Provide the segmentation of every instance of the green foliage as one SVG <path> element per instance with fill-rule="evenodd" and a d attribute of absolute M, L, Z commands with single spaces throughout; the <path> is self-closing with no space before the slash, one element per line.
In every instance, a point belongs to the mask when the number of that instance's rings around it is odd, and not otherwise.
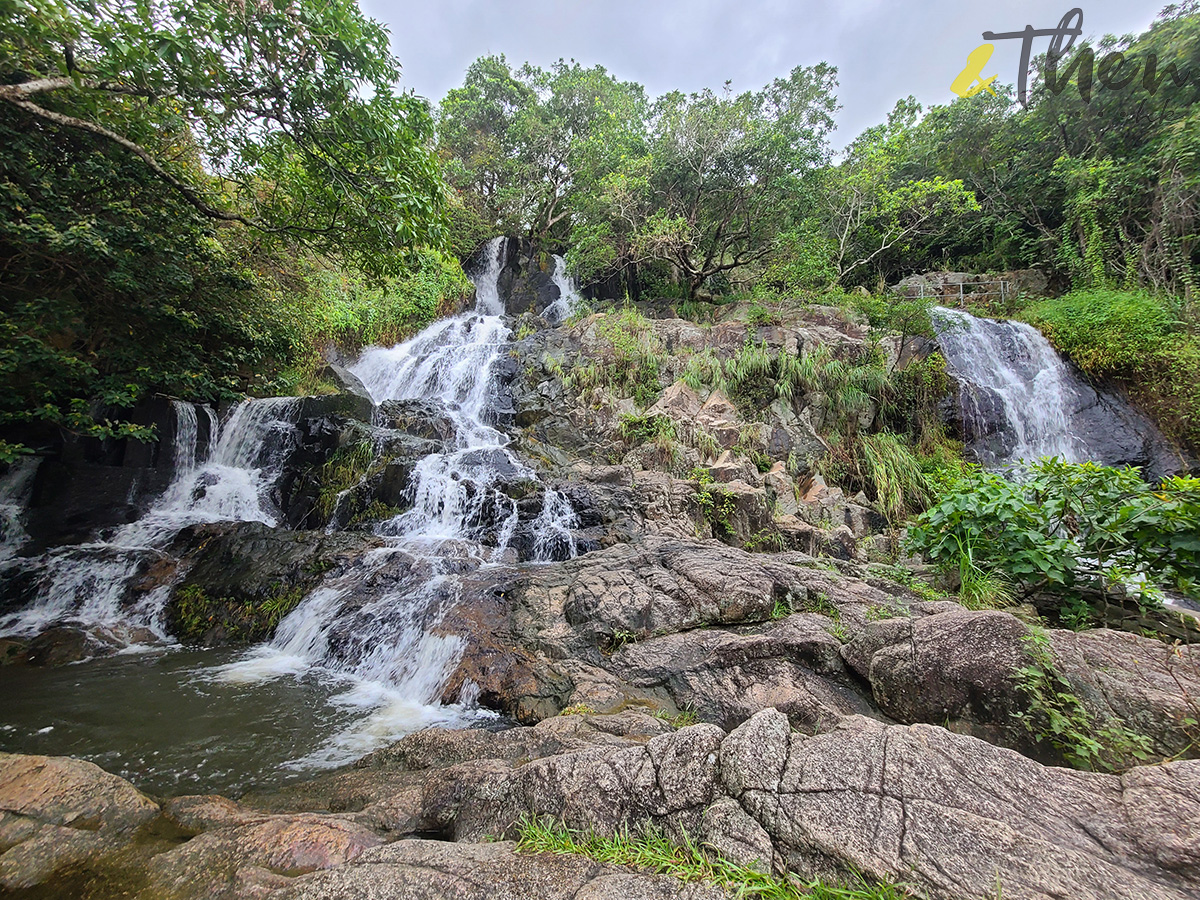
<path fill-rule="evenodd" d="M 739 897 L 759 897 L 768 900 L 901 900 L 915 896 L 902 886 L 891 884 L 871 884 L 857 876 L 850 886 L 835 886 L 816 881 L 806 883 L 790 878 L 778 878 L 760 871 L 736 865 L 718 856 L 705 854 L 685 832 L 680 843 L 673 842 L 662 832 L 647 824 L 635 835 L 623 828 L 607 838 L 591 832 L 573 831 L 554 821 L 535 817 L 527 817 L 518 823 L 518 849 L 526 852 L 582 855 L 604 863 L 629 866 L 676 878 L 685 883 L 709 882 Z M 764 866 L 769 869 L 771 861 L 764 861 Z"/>
<path fill-rule="evenodd" d="M 666 722 L 676 729 L 688 727 L 695 724 L 699 721 L 696 711 L 686 706 L 677 713 L 671 714 L 665 710 L 659 709 L 655 710 L 652 715 L 656 718 Z"/>
<path fill-rule="evenodd" d="M 317 501 L 317 509 L 323 520 L 328 520 L 336 511 L 342 493 L 358 484 L 368 472 L 375 459 L 375 449 L 371 441 L 364 440 L 357 443 L 342 447 L 335 451 L 321 467 L 318 474 L 319 491 Z"/>
<path fill-rule="evenodd" d="M 432 146 L 432 118 L 426 102 L 414 95 L 394 93 L 400 66 L 390 53 L 385 28 L 362 14 L 353 0 L 297 0 L 286 7 L 269 4 L 233 4 L 208 0 L 167 0 L 135 4 L 120 0 L 49 0 L 35 4 L 14 0 L 5 12 L 10 24 L 0 38 L 0 101 L 24 128 L 52 126 L 47 140 L 63 133 L 86 135 L 133 164 L 208 219 L 255 225 L 267 236 L 286 233 L 296 240 L 355 258 L 362 266 L 379 271 L 395 261 L 394 248 L 443 243 L 443 186 Z M 200 161 L 221 180 L 215 183 L 201 175 Z"/>
<path fill-rule="evenodd" d="M 1119 772 L 1136 765 L 1150 762 L 1153 744 L 1149 738 L 1130 729 L 1118 719 L 1110 717 L 1098 722 L 1074 693 L 1071 684 L 1057 669 L 1050 641 L 1044 631 L 1034 629 L 1025 639 L 1027 663 L 1014 672 L 1018 691 L 1027 709 L 1014 715 L 1036 742 L 1048 744 L 1062 754 L 1065 761 L 1073 767 L 1093 771 Z"/>
<path fill-rule="evenodd" d="M 584 366 L 577 366 L 563 382 L 568 389 L 577 390 L 600 387 L 616 392 L 620 396 L 633 398 L 642 408 L 651 405 L 657 397 L 661 389 L 659 382 L 660 363 L 664 350 L 649 321 L 632 306 L 627 306 L 618 311 L 603 314 L 596 319 L 595 333 L 603 342 L 599 360 Z"/>
<path fill-rule="evenodd" d="M 657 415 L 649 416 L 641 416 L 630 414 L 622 414 L 619 428 L 619 432 L 624 440 L 635 446 L 648 442 L 662 439 L 673 440 L 676 435 L 676 429 L 673 420 L 666 416 Z"/>
<path fill-rule="evenodd" d="M 1058 349 L 1065 353 L 1088 374 L 1095 377 L 1129 374 L 1153 362 L 1162 343 L 1179 324 L 1162 301 L 1144 292 L 1124 292 L 1100 289 L 1075 291 L 1057 299 L 1044 301 L 1026 310 L 1025 318 L 1041 330 Z"/>
<path fill-rule="evenodd" d="M 718 94 L 708 90 L 689 95 L 673 91 L 656 100 L 640 133 L 645 149 L 620 156 L 579 207 L 579 216 L 572 231 L 571 244 L 587 247 L 587 256 L 606 264 L 608 270 L 665 262 L 677 270 L 685 299 L 695 299 L 702 286 L 772 255 L 776 236 L 808 198 L 813 171 L 827 156 L 826 135 L 833 125 L 835 71 L 823 63 L 812 67 L 800 67 L 757 92 Z"/>
<path fill-rule="evenodd" d="M 736 511 L 736 500 L 731 493 L 714 485 L 711 474 L 705 469 L 697 468 L 692 470 L 689 477 L 698 482 L 699 489 L 690 496 L 696 505 L 703 520 L 709 524 L 717 536 L 731 537 L 734 532 L 732 519 Z"/>
<path fill-rule="evenodd" d="M 257 601 L 227 597 L 209 597 L 201 586 L 189 583 L 178 587 L 167 609 L 171 633 L 186 643 L 210 642 L 215 638 L 219 642 L 249 642 L 269 639 L 279 624 L 302 600 L 308 591 L 302 584 L 287 588 L 278 584 L 267 598 Z"/>
<path fill-rule="evenodd" d="M 278 327 L 286 340 L 288 367 L 280 372 L 272 388 L 284 394 L 294 388 L 310 394 L 312 374 L 324 365 L 324 352 L 330 345 L 345 353 L 354 353 L 366 345 L 394 345 L 451 311 L 457 302 L 474 290 L 455 257 L 422 247 L 414 254 L 405 272 L 376 279 L 317 258 L 279 260 L 279 266 L 291 265 L 287 275 L 267 273 L 260 280 L 278 318 Z"/>
<path fill-rule="evenodd" d="M 763 529 L 746 539 L 742 548 L 750 552 L 781 552 L 784 548 L 784 541 L 782 535 L 773 529 Z"/>
<path fill-rule="evenodd" d="M 315 355 L 310 309 L 297 302 L 293 274 L 314 253 L 333 254 L 339 270 L 359 268 L 403 279 L 427 266 L 399 251 L 442 242 L 442 184 L 429 143 L 433 125 L 424 101 L 392 92 L 399 66 L 387 51 L 387 34 L 348 0 L 295 2 L 285 12 L 269 4 L 80 2 L 65 0 L 35 4 L 11 0 L 0 36 L 0 408 L 5 447 L 51 450 L 64 432 L 103 438 L 153 440 L 153 432 L 123 421 L 123 411 L 155 392 L 195 401 L 233 400 L 245 392 L 270 392 L 309 380 Z"/>
<path fill-rule="evenodd" d="M 971 468 L 937 504 L 921 516 L 909 533 L 910 546 L 944 565 L 958 567 L 967 548 L 973 568 L 1003 576 L 1024 595 L 1040 592 L 1056 594 L 1065 599 L 1082 595 L 1104 598 L 1134 579 L 1145 579 L 1142 596 L 1153 602 L 1156 585 L 1170 586 L 1193 597 L 1200 593 L 1200 478 L 1172 477 L 1155 486 L 1144 483 L 1133 468 L 1115 469 L 1091 463 L 1071 464 L 1052 458 L 1033 463 L 1019 481 Z"/>

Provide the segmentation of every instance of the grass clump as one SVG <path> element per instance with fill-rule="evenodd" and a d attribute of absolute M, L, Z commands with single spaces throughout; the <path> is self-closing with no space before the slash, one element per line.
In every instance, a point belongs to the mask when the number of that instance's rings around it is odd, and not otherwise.
<path fill-rule="evenodd" d="M 322 518 L 328 520 L 336 511 L 339 499 L 342 493 L 358 484 L 370 469 L 375 457 L 374 445 L 368 439 L 337 449 L 320 468 L 318 476 L 319 488 L 316 506 Z"/>
<path fill-rule="evenodd" d="M 603 388 L 632 399 L 643 408 L 653 403 L 660 391 L 659 378 L 664 349 L 649 320 L 632 306 L 626 306 L 620 310 L 599 316 L 595 326 L 596 334 L 606 346 L 601 348 L 602 360 L 583 366 L 577 366 L 563 381 L 568 389 L 581 392 L 588 389 Z"/>
<path fill-rule="evenodd" d="M 716 856 L 709 857 L 685 832 L 680 843 L 674 842 L 659 830 L 648 826 L 635 836 L 623 828 L 610 837 L 603 837 L 591 832 L 580 832 L 544 819 L 529 817 L 518 823 L 518 849 L 525 852 L 581 855 L 605 863 L 628 866 L 676 878 L 685 883 L 703 882 L 716 885 L 738 897 L 755 897 L 769 900 L 903 900 L 917 896 L 903 886 L 892 884 L 870 884 L 859 876 L 852 885 L 842 886 L 824 884 L 818 881 L 803 882 L 791 876 L 781 877 L 732 863 Z"/>

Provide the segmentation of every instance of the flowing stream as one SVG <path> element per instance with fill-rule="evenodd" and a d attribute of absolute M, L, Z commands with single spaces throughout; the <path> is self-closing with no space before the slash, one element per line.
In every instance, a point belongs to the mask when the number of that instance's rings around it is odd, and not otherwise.
<path fill-rule="evenodd" d="M 506 249 L 499 237 L 485 249 L 474 311 L 438 321 L 400 346 L 368 348 L 352 367 L 378 406 L 391 400 L 430 403 L 454 424 L 453 445 L 418 460 L 409 480 L 412 507 L 376 528 L 385 545 L 366 553 L 348 570 L 328 577 L 282 621 L 272 642 L 237 654 L 161 649 L 170 643 L 160 618 L 171 587 L 165 584 L 131 600 L 138 573 L 187 525 L 224 521 L 279 523 L 268 495 L 295 438 L 302 401 L 291 397 L 244 401 L 219 426 L 211 410 L 177 403 L 173 482 L 143 516 L 100 542 L 58 549 L 19 564 L 36 585 L 36 600 L 0 618 L 0 634 L 33 636 L 52 624 L 71 623 L 123 647 L 123 654 L 47 674 L 27 671 L 5 679 L 21 696 L 0 715 L 0 748 L 72 754 L 104 762 L 164 791 L 174 782 L 208 790 L 244 788 L 315 768 L 344 764 L 415 729 L 432 724 L 464 724 L 492 715 L 477 708 L 469 681 L 456 702 L 444 704 L 441 694 L 461 655 L 462 639 L 436 631 L 445 611 L 461 597 L 463 576 L 482 567 L 514 560 L 508 545 L 520 524 L 517 503 L 498 489 L 507 480 L 537 481 L 536 474 L 507 449 L 508 439 L 498 428 L 498 391 L 494 371 L 510 340 L 497 281 Z M 170 723 L 93 730 L 80 727 L 82 712 L 126 702 L 137 710 L 140 680 L 153 709 L 196 710 L 207 702 L 228 704 L 232 715 L 217 715 L 188 742 L 172 743 Z M 544 488 L 541 513 L 531 523 L 533 561 L 574 556 L 576 516 L 563 495 Z M 237 709 L 260 710 L 274 696 L 288 709 L 312 708 L 308 730 L 257 720 L 231 725 Z M 18 531 L 21 481 L 14 479 L 0 496 L 5 534 Z M 563 315 L 577 296 L 556 260 Z M 40 675 L 50 687 L 42 704 L 19 692 L 36 689 Z M 209 416 L 206 447 L 200 446 L 200 415 Z M 126 731 L 140 736 L 121 747 Z"/>

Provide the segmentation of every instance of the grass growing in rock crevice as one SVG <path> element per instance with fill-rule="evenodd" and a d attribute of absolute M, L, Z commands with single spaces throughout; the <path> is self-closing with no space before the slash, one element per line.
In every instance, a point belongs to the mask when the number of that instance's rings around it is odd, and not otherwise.
<path fill-rule="evenodd" d="M 676 878 L 684 882 L 705 882 L 714 884 L 738 897 L 755 897 L 770 900 L 909 900 L 918 896 L 902 886 L 891 884 L 869 884 L 860 877 L 853 886 L 828 885 L 819 881 L 803 882 L 792 877 L 782 878 L 734 864 L 716 856 L 710 858 L 685 834 L 682 844 L 675 843 L 660 831 L 648 827 L 635 837 L 624 828 L 611 837 L 602 837 L 590 832 L 574 831 L 558 823 L 528 816 L 518 824 L 518 849 L 532 853 L 544 852 L 581 855 L 605 863 L 629 866 Z"/>

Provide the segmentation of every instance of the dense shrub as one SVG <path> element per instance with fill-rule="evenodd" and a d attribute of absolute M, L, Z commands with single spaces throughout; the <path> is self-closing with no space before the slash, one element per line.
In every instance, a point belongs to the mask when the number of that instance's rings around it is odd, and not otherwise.
<path fill-rule="evenodd" d="M 1123 582 L 1146 581 L 1145 595 L 1154 598 L 1157 586 L 1169 587 L 1194 597 L 1200 595 L 1200 478 L 1171 477 L 1154 486 L 1145 483 L 1134 468 L 1117 469 L 1092 463 L 1073 464 L 1051 458 L 1040 460 L 1012 479 L 971 467 L 935 505 L 918 518 L 909 535 L 910 545 L 946 567 L 959 568 L 967 555 L 973 568 L 1002 575 L 1024 594 L 1056 593 L 1066 600 L 1086 595 L 1106 597 Z"/>

